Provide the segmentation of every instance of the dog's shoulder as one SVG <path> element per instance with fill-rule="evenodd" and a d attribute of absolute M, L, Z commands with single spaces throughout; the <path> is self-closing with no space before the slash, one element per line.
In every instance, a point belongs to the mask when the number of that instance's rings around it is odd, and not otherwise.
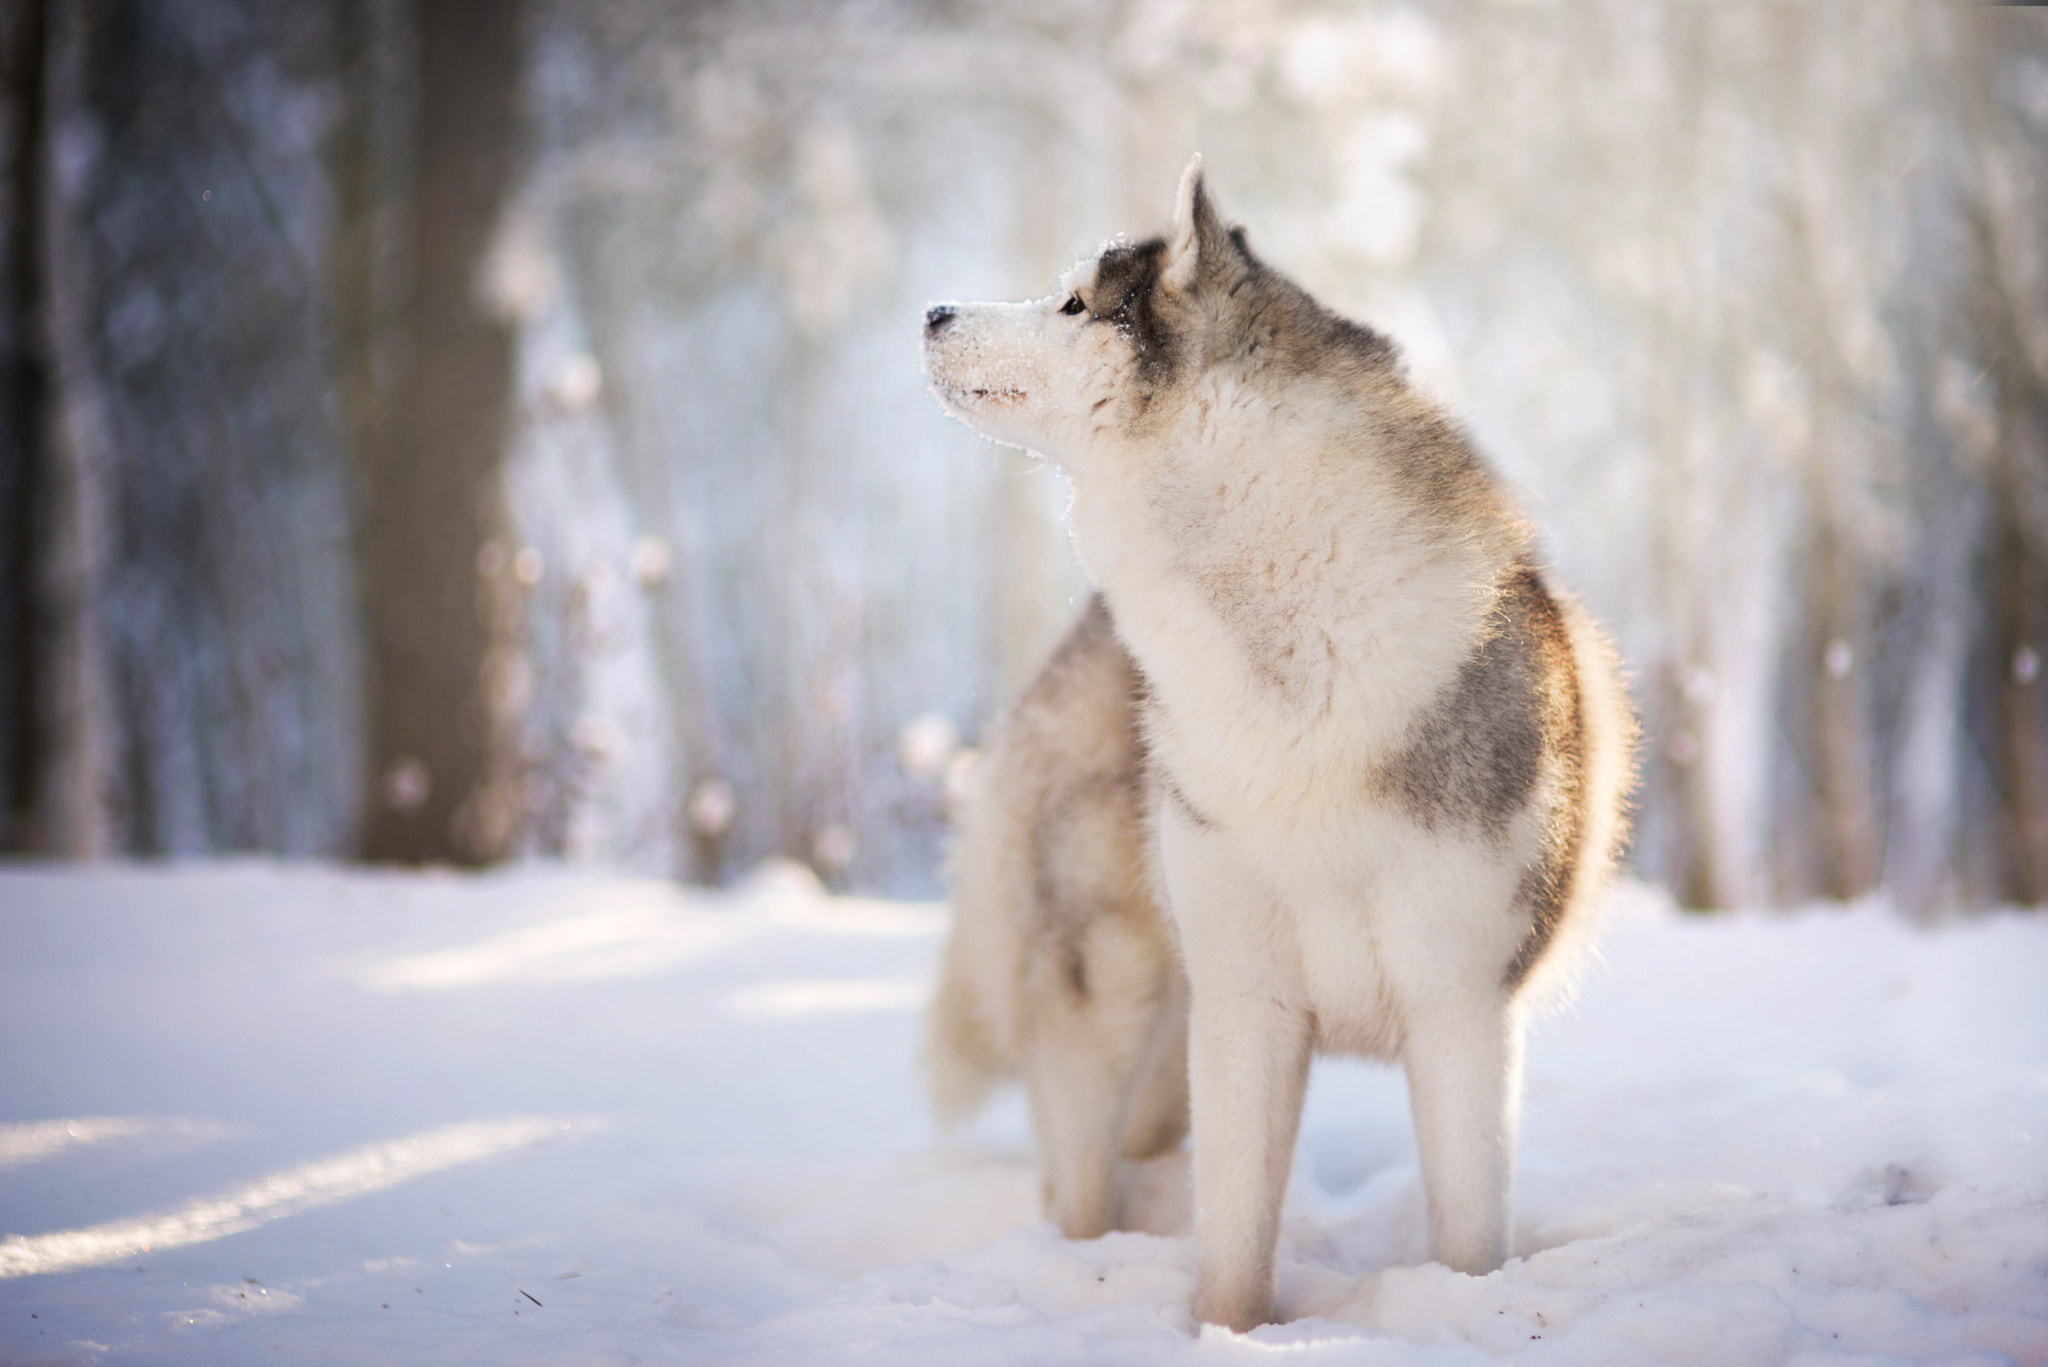
<path fill-rule="evenodd" d="M 1415 718 L 1408 745 L 1384 765 L 1379 776 L 1381 787 L 1426 827 L 1457 826 L 1497 835 L 1529 804 L 1547 769 L 1577 769 L 1583 743 L 1583 720 L 1571 626 L 1537 567 L 1524 558 L 1503 574 L 1487 626 L 1443 692 Z"/>

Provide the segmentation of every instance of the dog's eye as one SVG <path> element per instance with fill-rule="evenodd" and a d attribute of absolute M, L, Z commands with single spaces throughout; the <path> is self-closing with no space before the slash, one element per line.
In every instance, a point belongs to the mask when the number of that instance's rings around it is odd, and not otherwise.
<path fill-rule="evenodd" d="M 1086 306 L 1078 294 L 1072 294 L 1060 310 L 1060 314 L 1070 316 L 1077 315 L 1085 311 Z"/>

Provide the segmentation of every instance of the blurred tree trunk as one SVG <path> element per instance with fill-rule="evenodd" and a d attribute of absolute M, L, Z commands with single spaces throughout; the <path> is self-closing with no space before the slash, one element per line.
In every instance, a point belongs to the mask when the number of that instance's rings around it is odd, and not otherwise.
<path fill-rule="evenodd" d="M 91 125 L 87 41 L 75 1 L 57 0 L 46 13 L 44 92 L 44 148 L 37 154 L 46 173 L 39 215 L 42 335 L 47 347 L 49 412 L 36 518 L 34 724 L 37 730 L 35 822 L 39 850 L 66 856 L 101 857 L 116 846 L 111 807 L 120 800 L 114 768 L 118 718 L 108 688 L 102 609 L 108 452 L 101 423 L 103 404 L 85 340 L 90 331 L 88 249 L 75 225 L 85 219 L 83 168 L 62 166 L 55 148 L 67 135 L 83 142 Z"/>
<path fill-rule="evenodd" d="M 1974 14 L 1970 35 L 1978 68 L 1991 74 L 1961 90 L 1973 160 L 1962 237 L 1968 264 L 1958 310 L 1968 364 L 1958 367 L 1948 406 L 1965 417 L 1957 425 L 1970 440 L 1969 467 L 1984 489 L 1983 516 L 1973 543 L 1971 590 L 1976 605 L 1963 690 L 1963 735 L 1971 768 L 1963 803 L 1962 896 L 1968 903 L 2048 904 L 2048 250 L 2047 120 L 2038 113 L 2048 61 L 2048 16 L 2037 10 L 1987 7 Z M 2036 102 L 2030 118 L 2012 116 L 2029 91 Z"/>
<path fill-rule="evenodd" d="M 1809 554 L 1812 563 L 1801 589 L 1810 601 L 1806 621 L 1811 630 L 1792 641 L 1787 664 L 1794 686 L 1810 694 L 1804 710 L 1812 720 L 1806 746 L 1818 808 L 1807 834 L 1806 876 L 1791 884 L 1784 900 L 1799 901 L 1816 895 L 1838 900 L 1858 898 L 1875 888 L 1881 869 L 1867 677 L 1873 655 L 1867 635 L 1874 610 L 1863 567 L 1855 564 L 1835 521 L 1837 510 L 1822 493 Z"/>
<path fill-rule="evenodd" d="M 48 378 L 44 344 L 41 287 L 46 30 L 44 0 L 12 0 L 0 14 L 0 206 L 0 853 L 34 849 L 38 842 L 34 817 L 40 765 L 38 716 L 40 659 L 36 585 L 45 461 Z"/>
<path fill-rule="evenodd" d="M 1980 742 L 1996 796 L 1994 898 L 2023 906 L 2048 903 L 2048 715 L 2048 682 L 2042 678 L 2048 654 L 2048 440 L 2048 386 L 2028 362 L 2015 329 L 2000 326 L 2005 343 L 1991 369 L 1999 401 L 1999 436 L 1991 478 L 1990 519 L 1979 559 L 1983 610 L 1979 651 L 1983 704 L 1979 719 Z"/>
<path fill-rule="evenodd" d="M 55 854 L 194 854 L 230 848 L 327 855 L 353 848 L 359 756 L 357 624 L 345 447 L 335 420 L 321 251 L 331 231 L 331 192 L 323 159 L 336 90 L 334 15 L 313 0 L 48 0 L 40 263 L 49 374 L 48 441 L 37 535 L 38 843 Z"/>
<path fill-rule="evenodd" d="M 480 601 L 480 558 L 501 520 L 498 477 L 513 383 L 514 331 L 486 310 L 480 298 L 481 266 L 515 181 L 520 124 L 520 6 L 498 0 L 421 0 L 416 9 L 419 84 L 413 204 L 413 293 L 407 313 L 411 358 L 394 400 L 390 428 L 368 451 L 363 575 L 370 661 L 370 762 L 364 852 L 373 859 L 475 863 L 501 855 L 509 840 L 512 797 L 493 757 L 492 734 L 481 686 L 493 617 Z"/>

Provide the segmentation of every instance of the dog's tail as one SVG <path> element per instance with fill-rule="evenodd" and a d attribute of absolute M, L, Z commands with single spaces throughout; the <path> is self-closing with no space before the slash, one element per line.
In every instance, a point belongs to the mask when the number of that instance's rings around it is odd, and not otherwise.
<path fill-rule="evenodd" d="M 971 1119 L 982 1107 L 994 1086 L 1015 1072 L 991 1026 L 978 1008 L 976 988 L 969 982 L 958 946 L 958 930 L 949 942 L 936 991 L 928 1011 L 925 1060 L 934 1111 L 942 1125 L 952 1129 Z"/>
<path fill-rule="evenodd" d="M 935 1115 L 948 1128 L 973 1118 L 997 1084 L 1016 1075 L 1016 996 L 1022 956 L 1020 909 L 1013 903 L 1031 886 L 1029 871 L 1020 858 L 1024 845 L 1005 793 L 992 793 L 1013 765 L 1000 741 L 977 766 L 960 812 L 958 841 L 950 858 L 954 917 L 942 956 L 937 985 L 927 1013 L 924 1059 Z"/>

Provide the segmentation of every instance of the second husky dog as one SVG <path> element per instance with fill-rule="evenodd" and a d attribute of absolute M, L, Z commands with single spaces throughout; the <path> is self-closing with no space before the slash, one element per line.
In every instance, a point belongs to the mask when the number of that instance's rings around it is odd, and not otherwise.
<path fill-rule="evenodd" d="M 955 916 L 930 1020 L 928 1063 L 941 1117 L 955 1121 L 976 1107 L 997 1077 L 1023 1076 L 1040 1153 L 1045 1208 L 1070 1238 L 1099 1236 L 1118 1222 L 1117 1159 L 1150 1157 L 1178 1145 L 1187 1130 L 1187 1003 L 1170 931 L 1151 887 L 1143 806 L 1144 752 L 1137 725 L 1135 671 L 1098 596 L 994 732 L 965 807 L 953 862 Z"/>
<path fill-rule="evenodd" d="M 1312 1050 L 1401 1061 L 1410 1091 L 1435 1256 L 1453 1268 L 1483 1274 L 1508 1256 L 1524 1015 L 1533 990 L 1570 960 L 1621 841 L 1634 727 L 1610 649 L 1572 603 L 1548 587 L 1515 499 L 1454 423 L 1407 384 L 1391 342 L 1329 312 L 1253 255 L 1241 230 L 1224 228 L 1195 159 L 1182 179 L 1168 235 L 1107 248 L 1038 302 L 933 306 L 925 316 L 924 371 L 944 406 L 988 437 L 1044 454 L 1072 481 L 1072 537 L 1136 672 L 1092 705 L 1136 711 L 1127 812 L 1143 812 L 1155 880 L 1186 969 L 1199 1319 L 1245 1330 L 1271 1317 L 1276 1236 Z M 970 944 L 1002 897 L 1031 899 L 1030 860 L 979 864 L 976 822 L 1029 820 L 1008 808 L 1002 771 L 1059 770 L 1070 758 L 1007 759 L 999 749 L 984 801 L 1004 814 L 968 816 L 955 942 Z M 1097 1050 L 1137 1051 L 1133 1032 L 1158 1028 L 1144 1011 L 1098 1005 L 1106 1030 L 1062 1032 L 1044 1072 L 1088 1068 Z M 1060 989 L 1043 950 L 995 990 L 1010 1021 L 1029 1021 Z M 1036 896 L 1017 942 L 1079 945 L 1075 981 L 1096 982 L 1088 934 L 1050 929 L 1073 899 Z M 986 958 L 950 953 L 935 1026 L 943 1041 L 975 1018 L 947 996 L 982 989 L 957 975 Z M 1064 1139 L 1035 1103 L 1041 1144 L 1056 1156 Z"/>

